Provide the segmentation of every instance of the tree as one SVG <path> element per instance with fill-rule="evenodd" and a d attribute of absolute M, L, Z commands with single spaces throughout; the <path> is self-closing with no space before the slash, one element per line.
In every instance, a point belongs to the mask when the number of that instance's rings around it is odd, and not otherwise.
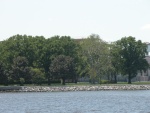
<path fill-rule="evenodd" d="M 71 56 L 60 55 L 56 57 L 52 62 L 50 68 L 49 68 L 52 75 L 56 78 L 62 79 L 62 84 L 65 85 L 65 81 L 67 78 L 71 78 L 74 73 L 74 71 L 75 71 L 73 58 L 69 57 Z"/>
<path fill-rule="evenodd" d="M 16 59 L 16 57 L 21 56 L 26 58 L 28 62 L 28 66 L 30 67 L 37 68 L 44 68 L 42 58 L 46 55 L 44 50 L 47 43 L 46 44 L 46 39 L 42 36 L 38 36 L 32 37 L 34 36 L 20 35 L 15 35 L 11 37 L 4 41 L 1 41 L 0 44 L 0 61 L 3 61 L 6 69 L 7 69 L 7 75 L 9 73 L 10 69 L 11 69 L 14 62 L 13 59 Z M 23 79 L 20 79 L 20 81 L 23 81 Z M 47 60 L 43 61 L 46 62 L 47 62 Z M 11 77 L 9 78 L 11 81 Z M 13 76 L 12 80 L 14 77 L 13 75 L 12 78 Z M 48 68 L 50 67 L 48 66 L 47 66 Z"/>
<path fill-rule="evenodd" d="M 45 72 L 46 77 L 48 80 L 48 85 L 52 84 L 51 83 L 52 76 L 51 75 L 49 72 L 49 68 L 53 59 L 57 56 L 63 53 L 64 50 L 63 49 L 61 45 L 61 40 L 60 42 L 59 36 L 55 36 L 47 39 L 46 40 L 44 44 L 41 52 L 39 55 L 39 61 L 40 63 L 39 68 L 43 68 Z"/>
<path fill-rule="evenodd" d="M 56 57 L 60 55 L 63 55 L 72 57 L 74 60 L 75 64 L 77 64 L 78 60 L 78 55 L 77 53 L 78 47 L 77 45 L 71 37 L 67 36 L 53 36 L 53 37 L 46 39 L 45 44 L 41 53 L 39 56 L 40 56 L 40 60 L 39 60 L 41 64 L 40 68 L 44 68 L 46 76 L 48 80 L 48 84 L 50 85 L 50 82 L 52 78 L 51 74 L 49 74 L 49 69 L 50 65 L 55 58 Z"/>
<path fill-rule="evenodd" d="M 138 71 L 146 71 L 146 70 L 149 66 L 148 62 L 146 61 L 145 56 L 147 52 L 147 48 L 146 44 L 142 43 L 141 40 L 136 41 L 134 37 L 130 36 L 128 37 L 124 37 L 120 40 L 117 41 L 116 44 L 118 51 L 118 55 L 116 59 L 118 59 L 120 70 L 120 72 L 124 75 L 128 75 L 128 83 L 131 84 L 131 79 L 136 76 Z"/>
<path fill-rule="evenodd" d="M 89 65 L 89 74 L 92 81 L 94 84 L 95 79 L 97 78 L 101 79 L 99 80 L 101 81 L 102 76 L 106 73 L 108 64 L 109 62 L 108 63 L 109 53 L 108 55 L 109 49 L 107 43 L 101 39 L 100 39 L 99 35 L 98 35 L 92 34 L 94 35 L 90 35 L 87 39 L 83 39 L 82 43 L 81 41 L 82 52 L 83 56 L 87 58 L 86 59 Z"/>
<path fill-rule="evenodd" d="M 28 62 L 26 58 L 24 57 L 19 56 L 13 59 L 12 71 L 11 69 L 11 71 L 12 79 L 15 80 L 15 81 L 20 83 L 21 84 L 23 83 L 20 81 L 31 82 L 30 69 L 28 66 Z"/>
<path fill-rule="evenodd" d="M 41 55 L 45 54 L 44 53 L 43 49 L 45 46 L 45 38 L 42 36 L 35 36 L 35 37 L 24 35 L 15 35 L 13 36 L 8 39 L 4 41 L 0 42 L 0 60 L 6 62 L 8 66 L 6 67 L 10 68 L 12 63 L 13 63 L 13 59 L 17 57 L 17 56 L 21 56 L 26 57 L 28 61 L 28 65 L 31 67 L 39 67 L 40 63 L 41 63 L 40 61 Z"/>
<path fill-rule="evenodd" d="M 10 69 L 11 69 L 14 62 L 13 59 L 17 58 L 19 56 L 25 57 L 28 61 L 28 66 L 31 67 L 35 68 L 44 69 L 45 72 L 44 73 L 48 80 L 48 84 L 50 84 L 51 77 L 49 73 L 49 68 L 52 61 L 56 56 L 60 55 L 64 55 L 72 57 L 74 59 L 75 65 L 78 65 L 78 53 L 77 55 L 78 47 L 75 41 L 68 36 L 56 36 L 46 39 L 42 36 L 38 36 L 32 37 L 34 36 L 20 35 L 15 35 L 5 40 L 0 42 L 0 61 L 3 61 L 5 65 L 6 69 L 8 69 L 8 73 Z M 23 81 L 23 79 L 20 80 Z"/>
<path fill-rule="evenodd" d="M 110 66 L 110 70 L 108 70 L 112 73 L 111 74 L 113 80 L 114 78 L 113 83 L 117 83 L 117 75 L 119 72 L 119 65 L 120 67 L 118 60 L 119 55 L 118 50 L 118 48 L 116 42 L 114 42 L 110 44 L 110 62 L 111 62 Z"/>
<path fill-rule="evenodd" d="M 4 65 L 1 61 L 0 63 L 0 84 L 2 84 L 7 85 L 8 83 L 8 78 L 6 73 L 4 72 L 6 71 L 4 67 Z"/>

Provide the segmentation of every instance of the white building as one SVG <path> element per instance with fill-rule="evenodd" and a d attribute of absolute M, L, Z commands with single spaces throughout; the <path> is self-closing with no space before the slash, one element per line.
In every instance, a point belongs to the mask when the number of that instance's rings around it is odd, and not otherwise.
<path fill-rule="evenodd" d="M 147 56 L 150 56 L 150 43 L 145 43 L 147 44 L 147 48 L 148 54 Z"/>
<path fill-rule="evenodd" d="M 139 72 L 137 75 L 136 80 L 141 81 L 150 81 L 150 69 L 147 69 L 147 71 L 142 73 Z M 150 43 L 145 43 L 147 44 L 147 48 L 148 54 L 146 55 L 146 59 L 150 65 Z"/>

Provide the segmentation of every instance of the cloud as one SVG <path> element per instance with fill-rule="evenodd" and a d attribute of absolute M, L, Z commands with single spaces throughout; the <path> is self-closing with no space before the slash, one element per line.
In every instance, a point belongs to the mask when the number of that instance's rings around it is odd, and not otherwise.
<path fill-rule="evenodd" d="M 141 30 L 150 30 L 150 24 L 147 24 L 143 26 L 142 25 Z"/>

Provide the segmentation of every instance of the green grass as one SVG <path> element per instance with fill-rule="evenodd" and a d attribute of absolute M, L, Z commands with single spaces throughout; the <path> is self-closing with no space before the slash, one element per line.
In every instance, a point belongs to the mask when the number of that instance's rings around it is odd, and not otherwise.
<path fill-rule="evenodd" d="M 133 82 L 133 84 L 140 85 L 150 85 L 150 81 L 144 81 L 146 82 L 143 81 L 141 82 Z"/>
<path fill-rule="evenodd" d="M 65 87 L 66 86 L 104 86 L 108 85 L 106 86 L 117 85 L 117 86 L 120 85 L 131 85 L 126 82 L 119 82 L 116 84 L 101 84 L 95 83 L 97 84 L 92 84 L 88 82 L 78 82 L 77 84 L 73 83 L 66 83 Z M 24 86 L 65 86 L 60 84 L 60 83 L 54 83 L 50 85 L 46 84 L 39 85 L 33 84 L 24 84 Z M 147 82 L 132 82 L 132 85 L 150 85 L 150 81 L 145 81 Z M 10 84 L 12 85 L 8 85 L 11 86 L 19 86 L 19 84 Z M 4 86 L 2 85 L 0 85 L 0 86 Z"/>
<path fill-rule="evenodd" d="M 109 85 L 107 86 L 112 85 L 131 85 L 131 84 L 126 83 L 128 82 L 119 82 L 116 84 L 101 84 L 95 83 L 97 84 L 92 84 L 88 82 L 78 82 L 77 84 L 73 83 L 66 83 L 65 87 L 66 86 L 100 86 Z M 146 82 L 132 82 L 132 85 L 145 85 L 150 85 L 150 81 Z M 62 86 L 64 85 L 58 84 L 51 84 L 51 86 Z"/>

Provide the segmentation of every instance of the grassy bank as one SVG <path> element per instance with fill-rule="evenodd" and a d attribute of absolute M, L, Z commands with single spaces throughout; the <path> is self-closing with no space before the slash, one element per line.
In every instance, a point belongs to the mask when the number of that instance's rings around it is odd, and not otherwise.
<path fill-rule="evenodd" d="M 92 84 L 88 82 L 78 82 L 77 84 L 75 83 L 66 83 L 65 87 L 66 86 L 108 86 L 106 85 L 111 86 L 112 85 L 112 86 L 116 85 L 114 86 L 125 85 L 131 85 L 131 84 L 126 83 L 128 82 L 118 82 L 117 84 L 97 84 L 99 83 Z M 24 84 L 24 86 L 65 86 L 60 84 L 60 83 L 54 83 L 50 85 L 44 84 L 39 85 L 35 84 Z M 150 81 L 145 81 L 147 82 L 132 82 L 132 85 L 146 85 L 150 85 Z M 19 86 L 19 84 L 9 84 L 11 85 L 7 85 L 10 86 Z M 0 85 L 1 88 L 3 85 Z"/>

